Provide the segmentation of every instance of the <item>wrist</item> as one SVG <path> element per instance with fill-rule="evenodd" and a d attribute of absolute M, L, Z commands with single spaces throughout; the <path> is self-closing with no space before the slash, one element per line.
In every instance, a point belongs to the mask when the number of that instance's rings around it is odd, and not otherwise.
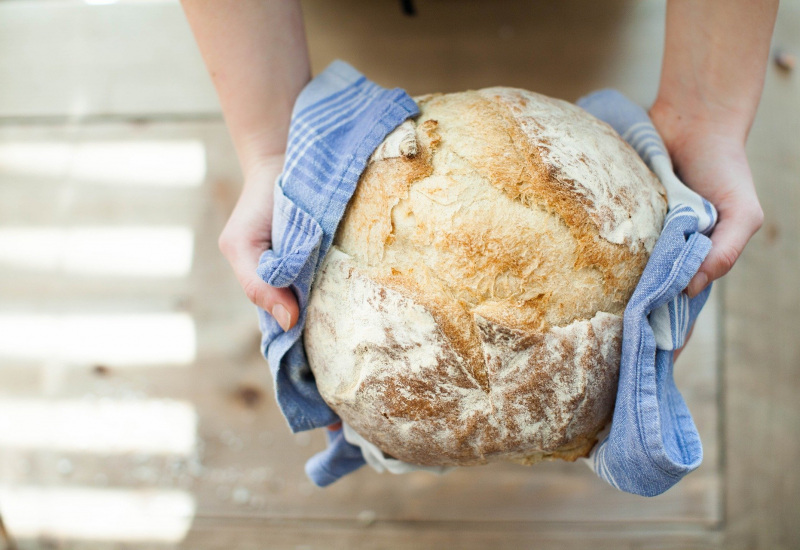
<path fill-rule="evenodd" d="M 248 181 L 261 178 L 265 175 L 272 177 L 276 174 L 280 173 L 283 167 L 285 156 L 284 152 L 273 153 L 261 152 L 261 153 L 251 155 L 246 162 L 242 161 L 242 171 L 245 181 Z"/>
<path fill-rule="evenodd" d="M 243 175 L 246 180 L 267 169 L 273 170 L 276 164 L 281 168 L 285 157 L 286 135 L 277 135 L 273 132 L 266 130 L 254 134 L 246 135 L 240 133 L 236 135 L 231 133 Z"/>
<path fill-rule="evenodd" d="M 692 156 L 698 147 L 705 148 L 713 144 L 715 148 L 743 151 L 750 122 L 732 113 L 725 114 L 687 103 L 677 105 L 659 97 L 649 111 L 649 116 L 662 138 L 675 164 L 680 165 L 683 157 Z"/>

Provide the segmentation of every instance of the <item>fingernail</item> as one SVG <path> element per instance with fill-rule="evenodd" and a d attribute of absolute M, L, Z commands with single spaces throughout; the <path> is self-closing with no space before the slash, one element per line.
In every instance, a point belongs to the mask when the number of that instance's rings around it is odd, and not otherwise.
<path fill-rule="evenodd" d="M 289 313 L 284 306 L 280 304 L 276 304 L 271 311 L 272 315 L 284 331 L 285 332 L 289 330 L 291 322 L 291 317 Z"/>
<path fill-rule="evenodd" d="M 702 272 L 698 272 L 695 276 L 690 282 L 687 288 L 687 294 L 689 298 L 693 298 L 703 290 L 707 286 L 708 280 L 706 273 Z"/>

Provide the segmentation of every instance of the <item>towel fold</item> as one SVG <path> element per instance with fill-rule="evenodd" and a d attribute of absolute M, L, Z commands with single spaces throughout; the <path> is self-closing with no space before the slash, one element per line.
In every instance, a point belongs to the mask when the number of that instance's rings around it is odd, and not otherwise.
<path fill-rule="evenodd" d="M 662 232 L 639 282 L 625 310 L 619 385 L 610 433 L 594 447 L 588 461 L 597 475 L 618 489 L 645 496 L 661 494 L 699 466 L 702 460 L 702 445 L 690 413 L 673 379 L 673 350 L 682 346 L 710 292 L 711 285 L 692 300 L 683 292 L 709 251 L 712 244 L 707 236 L 717 219 L 716 211 L 710 203 L 682 184 L 674 174 L 666 147 L 643 109 L 615 90 L 603 90 L 582 98 L 577 104 L 612 126 L 637 152 L 659 178 L 667 191 L 669 208 Z"/>

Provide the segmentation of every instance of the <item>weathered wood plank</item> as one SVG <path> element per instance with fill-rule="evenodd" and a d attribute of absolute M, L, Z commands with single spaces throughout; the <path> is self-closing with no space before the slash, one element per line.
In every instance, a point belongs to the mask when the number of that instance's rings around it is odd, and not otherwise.
<path fill-rule="evenodd" d="M 350 548 L 408 550 L 423 548 L 457 548 L 467 550 L 534 548 L 540 549 L 583 549 L 588 548 L 632 550 L 636 549 L 715 548 L 720 538 L 719 532 L 688 527 L 672 528 L 656 525 L 638 525 L 624 524 L 606 525 L 587 523 L 563 524 L 528 524 L 484 522 L 443 523 L 385 522 L 366 523 L 305 521 L 301 523 L 291 521 L 254 524 L 234 521 L 229 522 L 237 526 L 239 540 L 245 545 L 240 548 L 257 548 L 260 541 L 269 540 L 271 549 L 298 548 L 344 550 Z M 184 544 L 185 548 L 225 548 L 225 533 L 214 530 L 214 521 L 206 521 L 201 518 L 194 525 Z"/>

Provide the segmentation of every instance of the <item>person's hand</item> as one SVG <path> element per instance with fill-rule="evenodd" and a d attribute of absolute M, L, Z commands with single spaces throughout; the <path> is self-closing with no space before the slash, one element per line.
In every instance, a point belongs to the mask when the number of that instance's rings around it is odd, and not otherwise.
<path fill-rule="evenodd" d="M 650 111 L 651 119 L 664 140 L 673 162 L 676 173 L 684 183 L 712 203 L 718 211 L 718 221 L 711 235 L 712 249 L 687 287 L 686 291 L 690 298 L 696 296 L 711 282 L 726 274 L 731 269 L 750 239 L 761 226 L 763 215 L 755 190 L 752 177 L 744 149 L 744 141 L 734 129 L 701 121 L 696 118 L 675 112 L 662 104 L 656 103 Z M 682 348 L 674 351 L 673 360 L 677 360 L 691 336 L 691 330 Z"/>
<path fill-rule="evenodd" d="M 182 0 L 182 5 L 218 95 L 224 116 L 245 177 L 245 185 L 239 200 L 219 239 L 220 249 L 232 266 L 240 284 L 251 301 L 271 314 L 285 331 L 295 325 L 299 315 L 297 301 L 291 290 L 270 287 L 257 276 L 256 269 L 260 255 L 271 246 L 271 230 L 274 181 L 282 168 L 293 104 L 311 77 L 310 64 L 303 24 L 302 7 L 299 0 L 268 2 L 229 0 L 224 1 Z"/>
<path fill-rule="evenodd" d="M 259 258 L 264 251 L 271 247 L 271 235 L 274 183 L 282 168 L 284 155 L 275 155 L 262 160 L 246 174 L 245 182 L 241 195 L 228 221 L 219 238 L 219 248 L 231 265 L 236 276 L 246 295 L 252 302 L 272 315 L 283 329 L 287 331 L 296 324 L 299 314 L 299 308 L 293 292 L 287 288 L 277 288 L 267 285 L 256 273 Z"/>
<path fill-rule="evenodd" d="M 710 252 L 689 284 L 686 291 L 690 298 L 696 296 L 711 282 L 728 273 L 741 254 L 750 239 L 763 223 L 763 213 L 758 200 L 744 148 L 744 137 L 738 132 L 719 124 L 715 125 L 695 118 L 687 113 L 675 113 L 663 105 L 655 104 L 650 112 L 654 124 L 662 136 L 672 159 L 676 173 L 686 185 L 711 202 L 717 209 L 718 221 L 711 235 L 712 246 Z"/>
<path fill-rule="evenodd" d="M 770 40 L 778 8 L 778 0 L 725 0 L 702 2 L 669 0 L 667 4 L 664 55 L 657 99 L 650 111 L 650 117 L 664 140 L 678 176 L 690 187 L 712 203 L 718 211 L 718 222 L 711 235 L 712 249 L 685 290 L 690 297 L 696 296 L 711 282 L 726 274 L 738 259 L 749 240 L 763 223 L 763 214 L 757 198 L 744 147 L 761 96 L 769 53 Z"/>

